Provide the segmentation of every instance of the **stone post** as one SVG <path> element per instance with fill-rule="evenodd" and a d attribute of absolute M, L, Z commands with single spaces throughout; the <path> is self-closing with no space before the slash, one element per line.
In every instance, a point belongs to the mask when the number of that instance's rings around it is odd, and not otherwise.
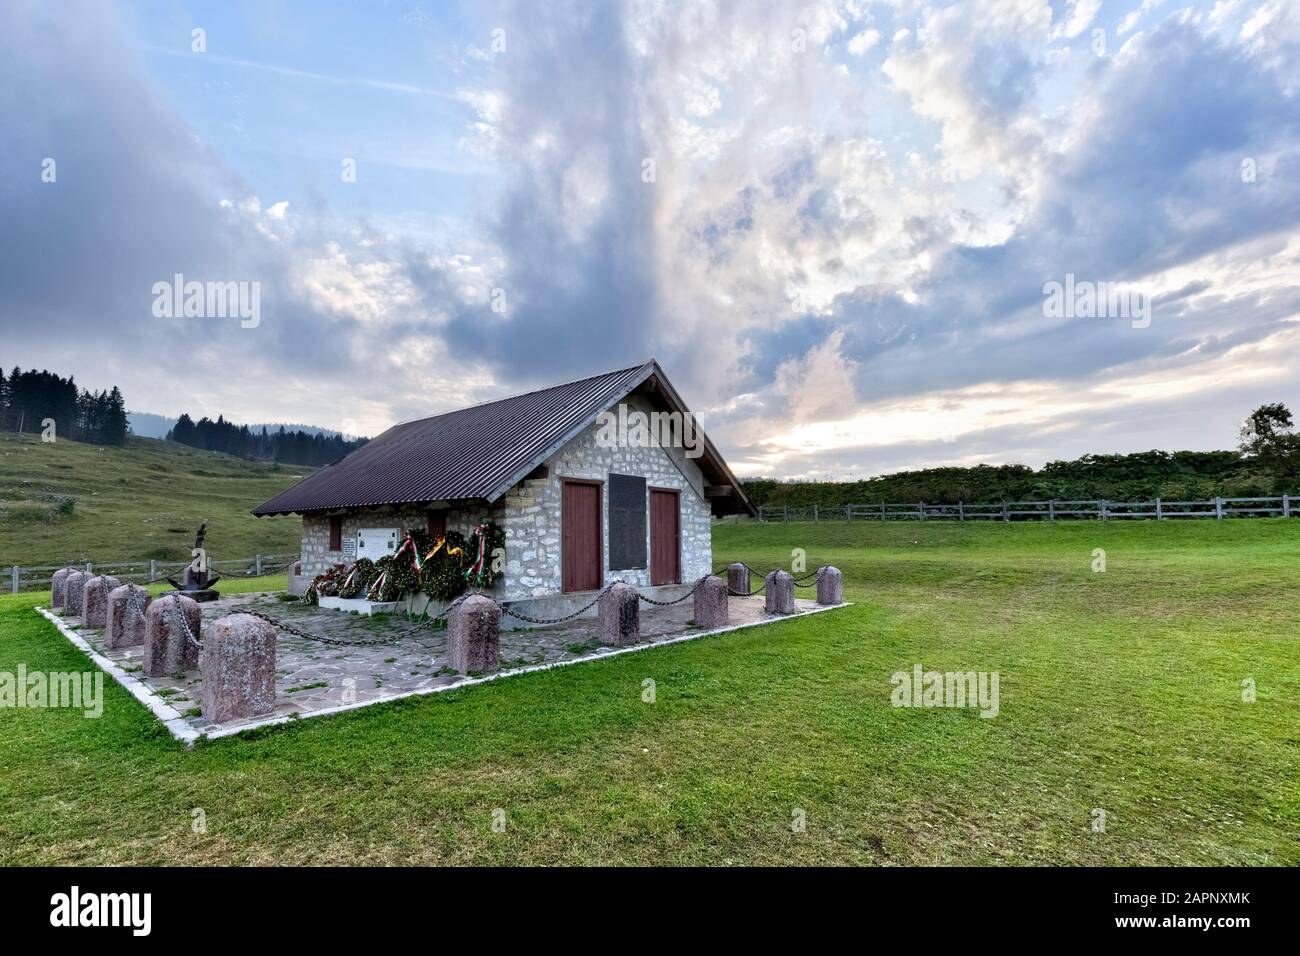
<path fill-rule="evenodd" d="M 81 617 L 84 627 L 103 628 L 107 625 L 108 599 L 111 591 L 120 586 L 121 582 L 113 576 L 102 575 L 89 578 L 84 585 Z"/>
<path fill-rule="evenodd" d="M 275 704 L 276 651 L 277 635 L 273 625 L 250 614 L 238 613 L 213 621 L 206 629 L 199 661 L 201 680 L 200 702 L 202 717 L 218 723 L 235 719 L 261 716 L 271 713 Z"/>
<path fill-rule="evenodd" d="M 74 571 L 65 578 L 65 609 L 67 614 L 73 616 L 79 616 L 82 612 L 85 583 L 93 576 L 83 571 Z"/>
<path fill-rule="evenodd" d="M 750 595 L 750 580 L 748 568 L 742 563 L 734 563 L 727 568 L 728 580 L 727 585 L 729 590 L 736 595 Z"/>
<path fill-rule="evenodd" d="M 700 627 L 711 629 L 725 626 L 728 622 L 728 587 L 719 576 L 710 575 L 701 582 L 694 595 L 694 622 Z"/>
<path fill-rule="evenodd" d="M 795 613 L 794 594 L 794 581 L 792 576 L 783 570 L 775 570 L 766 575 L 764 588 L 765 600 L 765 611 L 770 614 L 779 614 L 786 615 Z"/>
<path fill-rule="evenodd" d="M 464 599 L 448 613 L 448 666 L 461 673 L 485 673 L 497 671 L 500 666 L 499 643 L 501 608 L 495 601 L 483 595 L 475 594 Z"/>
<path fill-rule="evenodd" d="M 636 644 L 639 640 L 639 595 L 635 588 L 623 582 L 618 582 L 600 596 L 598 604 L 599 638 L 601 643 L 618 647 Z"/>
<path fill-rule="evenodd" d="M 196 640 L 201 638 L 201 611 L 197 602 L 181 595 L 167 594 L 152 602 L 147 611 L 142 664 L 146 676 L 163 676 L 194 669 L 198 662 L 198 646 L 187 637 L 182 621 L 186 624 Z"/>
<path fill-rule="evenodd" d="M 816 582 L 817 596 L 817 603 L 823 605 L 835 605 L 843 603 L 842 574 L 840 570 L 832 566 L 824 566 L 818 570 Z"/>
<path fill-rule="evenodd" d="M 52 578 L 51 587 L 51 611 L 66 608 L 67 578 L 75 572 L 74 568 L 66 567 L 55 572 Z"/>
<path fill-rule="evenodd" d="M 109 595 L 106 627 L 104 641 L 105 647 L 111 649 L 143 645 L 146 626 L 145 613 L 153 600 L 144 588 L 132 583 L 116 587 Z"/>

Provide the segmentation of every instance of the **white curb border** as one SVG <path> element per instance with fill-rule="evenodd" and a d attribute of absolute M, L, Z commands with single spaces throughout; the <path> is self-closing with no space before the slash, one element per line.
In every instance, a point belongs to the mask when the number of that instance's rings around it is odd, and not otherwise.
<path fill-rule="evenodd" d="M 116 663 L 100 654 L 61 618 L 43 607 L 36 607 L 37 612 L 53 623 L 68 640 L 81 650 L 98 666 L 112 677 L 150 710 L 164 725 L 174 737 L 190 746 L 202 735 L 194 729 L 177 710 L 166 703 L 147 685 L 124 670 Z"/>
<path fill-rule="evenodd" d="M 515 668 L 480 677 L 470 677 L 445 685 L 390 694 L 362 702 L 342 704 L 301 714 L 275 716 L 203 732 L 192 727 L 181 714 L 156 695 L 151 688 L 96 651 L 58 616 L 41 607 L 35 609 L 54 624 L 60 632 L 150 709 L 176 739 L 192 748 L 198 739 L 218 739 L 265 727 L 280 725 L 361 709 L 391 701 L 446 692 L 513 676 L 591 662 L 625 654 L 635 653 L 715 635 L 779 623 L 851 606 L 853 601 L 814 607 L 785 618 L 755 621 L 687 634 L 654 642 L 607 650 L 583 657 Z"/>

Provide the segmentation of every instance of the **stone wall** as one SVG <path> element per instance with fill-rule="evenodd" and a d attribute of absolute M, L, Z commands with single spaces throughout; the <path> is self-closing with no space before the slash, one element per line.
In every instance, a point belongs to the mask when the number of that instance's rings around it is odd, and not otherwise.
<path fill-rule="evenodd" d="M 648 486 L 677 489 L 680 493 L 681 565 L 682 582 L 689 584 L 711 571 L 711 509 L 704 495 L 704 477 L 695 462 L 676 449 L 627 447 L 605 448 L 596 441 L 599 425 L 591 425 L 546 461 L 547 477 L 522 480 L 494 506 L 448 509 L 447 528 L 468 535 L 477 524 L 493 519 L 506 533 L 506 574 L 492 592 L 501 601 L 555 595 L 561 593 L 561 503 L 563 478 L 595 479 L 607 483 L 610 472 L 645 477 Z M 347 510 L 343 515 L 343 543 L 348 547 L 361 527 L 396 527 L 403 531 L 426 526 L 427 504 L 408 504 Z M 303 573 L 310 579 L 338 563 L 351 564 L 355 554 L 329 551 L 329 517 L 324 513 L 304 516 L 302 543 Z M 647 499 L 646 569 L 609 568 L 608 540 L 608 487 L 602 486 L 602 528 L 604 536 L 604 582 L 617 578 L 642 588 L 649 586 L 649 503 Z M 633 399 L 628 406 L 651 412 L 651 407 Z"/>
<path fill-rule="evenodd" d="M 681 508 L 681 570 L 683 582 L 692 582 L 711 571 L 711 508 L 703 496 L 704 478 L 695 462 L 675 450 L 631 447 L 603 448 L 595 440 L 600 427 L 593 423 L 547 461 L 548 478 L 523 481 L 504 497 L 507 547 L 506 597 L 511 598 L 537 597 L 561 592 L 561 502 L 563 477 L 607 481 L 611 472 L 645 477 L 649 486 L 679 489 Z M 602 528 L 606 539 L 604 551 L 604 582 L 617 578 L 640 587 L 649 587 L 649 503 L 647 499 L 647 567 L 643 569 L 610 569 L 608 542 L 608 488 L 602 487 Z M 651 407 L 630 399 L 629 406 L 651 411 Z"/>

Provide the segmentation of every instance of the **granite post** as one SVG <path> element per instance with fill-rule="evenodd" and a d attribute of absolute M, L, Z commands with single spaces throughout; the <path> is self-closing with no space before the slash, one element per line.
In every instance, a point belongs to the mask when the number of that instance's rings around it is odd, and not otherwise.
<path fill-rule="evenodd" d="M 817 602 L 822 605 L 835 605 L 843 603 L 842 572 L 838 569 L 830 565 L 821 567 L 818 571 L 816 582 Z"/>
<path fill-rule="evenodd" d="M 107 622 L 108 600 L 111 591 L 120 586 L 121 582 L 115 577 L 105 575 L 90 577 L 84 584 L 81 618 L 84 626 L 95 628 L 104 628 Z"/>
<path fill-rule="evenodd" d="M 51 611 L 66 608 L 67 578 L 76 570 L 68 566 L 55 572 L 52 577 L 51 588 Z"/>
<path fill-rule="evenodd" d="M 729 591 L 737 595 L 750 595 L 750 577 L 748 568 L 742 563 L 734 563 L 727 568 L 728 580 L 727 584 Z"/>
<path fill-rule="evenodd" d="M 640 640 L 639 625 L 639 594 L 635 588 L 623 582 L 617 582 L 601 595 L 598 602 L 599 639 L 601 643 L 619 647 L 635 644 Z"/>
<path fill-rule="evenodd" d="M 720 576 L 710 575 L 701 582 L 694 595 L 694 620 L 696 625 L 708 629 L 718 628 L 727 625 L 729 618 L 727 585 Z"/>
<path fill-rule="evenodd" d="M 65 612 L 70 616 L 80 616 L 83 610 L 84 584 L 93 576 L 83 571 L 75 570 L 65 578 Z"/>
<path fill-rule="evenodd" d="M 111 649 L 143 645 L 146 626 L 146 612 L 153 599 L 143 587 L 131 583 L 116 588 L 109 594 L 107 618 L 104 640 L 105 646 Z"/>
<path fill-rule="evenodd" d="M 206 628 L 199 660 L 201 680 L 200 701 L 202 717 L 219 723 L 236 719 L 262 716 L 273 712 L 275 701 L 276 654 L 277 632 L 272 624 L 250 614 L 236 613 L 214 621 Z"/>
<path fill-rule="evenodd" d="M 786 615 L 795 613 L 794 594 L 794 581 L 792 576 L 784 570 L 774 570 L 765 577 L 765 611 L 770 614 L 777 614 Z"/>
<path fill-rule="evenodd" d="M 198 646 L 187 636 L 183 621 L 196 640 L 201 638 L 201 611 L 197 602 L 189 598 L 175 594 L 167 594 L 152 602 L 147 611 L 142 664 L 146 676 L 163 676 L 194 669 L 198 663 Z"/>
<path fill-rule="evenodd" d="M 496 602 L 485 596 L 475 594 L 466 598 L 450 610 L 448 617 L 448 666 L 461 673 L 486 673 L 498 670 L 500 666 L 499 641 L 501 609 Z"/>

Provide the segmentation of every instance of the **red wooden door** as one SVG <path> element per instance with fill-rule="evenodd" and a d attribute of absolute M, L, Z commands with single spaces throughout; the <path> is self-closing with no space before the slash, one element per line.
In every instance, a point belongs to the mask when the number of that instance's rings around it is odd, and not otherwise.
<path fill-rule="evenodd" d="M 563 483 L 562 504 L 562 586 L 564 592 L 595 590 L 601 586 L 603 564 L 601 506 L 601 489 L 599 483 L 567 480 Z"/>
<path fill-rule="evenodd" d="M 650 489 L 651 554 L 650 579 L 652 585 L 681 583 L 680 557 L 680 526 L 679 493 L 673 490 Z"/>

